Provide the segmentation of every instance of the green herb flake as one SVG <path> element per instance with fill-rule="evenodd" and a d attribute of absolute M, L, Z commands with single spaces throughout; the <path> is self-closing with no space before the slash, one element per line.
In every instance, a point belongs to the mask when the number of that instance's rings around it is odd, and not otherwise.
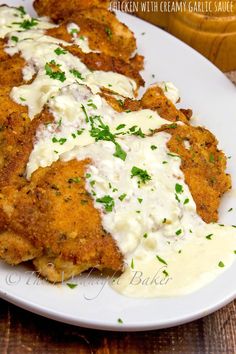
<path fill-rule="evenodd" d="M 23 102 L 27 101 L 26 100 L 25 98 L 21 97 L 20 96 L 20 100 Z"/>
<path fill-rule="evenodd" d="M 124 193 L 123 194 L 119 196 L 119 200 L 122 201 L 124 200 L 127 195 L 128 194 Z"/>
<path fill-rule="evenodd" d="M 229 211 L 227 212 L 231 212 L 233 209 L 233 208 L 231 208 L 227 210 Z"/>
<path fill-rule="evenodd" d="M 142 198 L 138 198 L 138 202 L 141 204 L 143 200 Z"/>
<path fill-rule="evenodd" d="M 156 257 L 160 263 L 162 263 L 166 265 L 167 265 L 167 262 L 159 256 L 157 254 Z"/>
<path fill-rule="evenodd" d="M 73 289 L 77 287 L 78 285 L 79 284 L 71 283 L 67 283 L 67 286 L 71 289 Z"/>
<path fill-rule="evenodd" d="M 177 183 L 176 182 L 175 189 L 176 193 L 180 194 L 183 193 L 183 186 Z"/>
<path fill-rule="evenodd" d="M 125 124 L 121 124 L 117 126 L 116 129 L 117 130 L 119 130 L 125 128 L 126 125 Z"/>
<path fill-rule="evenodd" d="M 166 223 L 167 219 L 165 217 L 162 222 L 164 225 Z"/>
<path fill-rule="evenodd" d="M 68 183 L 72 184 L 73 183 L 78 183 L 82 180 L 81 179 L 80 177 L 73 177 L 75 178 L 70 178 L 68 179 Z"/>
<path fill-rule="evenodd" d="M 178 237 L 182 232 L 182 230 L 180 229 L 175 232 L 175 233 Z"/>
<path fill-rule="evenodd" d="M 145 240 L 148 236 L 148 234 L 146 232 L 143 236 L 144 239 L 145 237 Z"/>
<path fill-rule="evenodd" d="M 180 200 L 177 194 L 175 192 L 175 198 L 180 204 Z"/>
<path fill-rule="evenodd" d="M 67 54 L 67 51 L 59 47 L 54 50 L 54 51 L 59 57 L 59 55 L 63 55 Z"/>
<path fill-rule="evenodd" d="M 45 64 L 45 68 L 46 74 L 47 75 L 51 78 L 63 82 L 66 80 L 65 72 L 60 71 L 59 69 L 60 65 L 58 64 L 53 60 L 50 62 Z M 55 68 L 52 67 L 55 66 Z"/>
<path fill-rule="evenodd" d="M 151 145 L 151 149 L 154 150 L 158 149 L 157 148 L 157 146 L 155 145 Z"/>
<path fill-rule="evenodd" d="M 11 39 L 13 41 L 16 43 L 20 40 L 19 39 L 17 36 L 12 36 Z"/>
<path fill-rule="evenodd" d="M 21 27 L 19 28 L 22 28 L 26 30 L 30 29 L 38 24 L 38 20 L 33 18 L 30 20 L 25 20 L 22 22 L 13 22 L 13 24 L 17 24 Z"/>
<path fill-rule="evenodd" d="M 169 276 L 169 273 L 165 270 L 162 271 L 162 272 L 166 277 Z"/>
<path fill-rule="evenodd" d="M 96 201 L 96 202 L 104 204 L 104 207 L 107 212 L 111 212 L 113 210 L 114 204 L 115 206 L 114 200 L 111 196 L 107 195 L 105 195 L 105 196 L 101 198 L 97 198 Z"/>
<path fill-rule="evenodd" d="M 186 198 L 184 201 L 184 205 L 188 204 L 189 202 L 189 198 Z"/>
<path fill-rule="evenodd" d="M 143 183 L 144 184 L 148 181 L 152 180 L 151 179 L 151 177 L 146 170 L 140 169 L 139 167 L 133 166 L 131 170 L 131 178 L 136 177 L 140 180 L 139 181 Z"/>
<path fill-rule="evenodd" d="M 78 30 L 75 28 L 73 28 L 70 32 L 71 35 L 78 34 Z"/>
<path fill-rule="evenodd" d="M 221 260 L 218 264 L 219 267 L 222 268 L 225 266 L 223 262 Z"/>
<path fill-rule="evenodd" d="M 83 78 L 81 73 L 75 69 L 71 69 L 70 72 L 73 76 L 81 80 L 84 80 L 84 78 Z"/>
<path fill-rule="evenodd" d="M 167 161 L 163 161 L 162 164 L 167 164 L 168 162 Z"/>
<path fill-rule="evenodd" d="M 68 140 L 66 138 L 62 138 L 58 139 L 55 137 L 53 137 L 52 140 L 53 143 L 60 143 L 58 144 L 62 145 Z"/>
<path fill-rule="evenodd" d="M 134 269 L 134 262 L 133 257 L 131 263 L 131 268 Z"/>
<path fill-rule="evenodd" d="M 213 234 L 210 234 L 205 237 L 207 238 L 205 239 L 212 240 L 212 238 Z"/>
<path fill-rule="evenodd" d="M 209 158 L 209 162 L 214 163 L 215 161 L 214 155 L 211 153 L 210 152 Z"/>
<path fill-rule="evenodd" d="M 105 31 L 109 39 L 112 39 L 112 32 L 110 28 L 108 26 L 107 28 L 106 26 Z"/>
<path fill-rule="evenodd" d="M 123 324 L 123 320 L 120 318 L 118 318 L 117 321 L 119 324 Z"/>

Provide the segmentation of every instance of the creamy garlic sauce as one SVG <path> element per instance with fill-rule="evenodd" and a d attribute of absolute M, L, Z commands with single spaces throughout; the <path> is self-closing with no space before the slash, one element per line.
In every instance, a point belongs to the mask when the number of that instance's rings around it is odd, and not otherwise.
<path fill-rule="evenodd" d="M 181 160 L 178 155 L 170 153 L 167 147 L 170 135 L 164 132 L 152 133 L 164 124 L 171 124 L 156 113 L 148 109 L 132 112 L 117 113 L 99 94 L 101 86 L 115 91 L 118 97 L 133 97 L 136 86 L 134 81 L 116 73 L 99 71 L 92 72 L 76 57 L 64 50 L 60 45 L 66 46 L 70 44 L 44 34 L 44 29 L 56 26 L 40 20 L 32 29 L 24 30 L 13 22 L 31 18 L 22 11 L 5 7 L 0 7 L 0 35 L 9 37 L 5 51 L 11 55 L 19 52 L 27 63 L 23 71 L 26 84 L 12 89 L 11 96 L 14 101 L 27 106 L 32 119 L 46 104 L 54 119 L 51 123 L 42 124 L 37 131 L 33 148 L 27 166 L 26 175 L 29 179 L 32 173 L 40 167 L 49 166 L 59 158 L 66 162 L 72 159 L 82 160 L 88 157 L 91 161 L 86 170 L 86 188 L 94 200 L 94 206 L 100 211 L 103 228 L 115 239 L 124 257 L 125 263 L 124 273 L 113 283 L 113 288 L 125 295 L 137 297 L 173 296 L 189 293 L 208 283 L 232 264 L 236 256 L 236 229 L 229 226 L 223 227 L 217 224 L 205 224 L 197 214 L 195 204 L 181 170 Z M 175 104 L 179 98 L 179 92 L 172 83 L 163 82 L 156 84 L 162 88 L 166 96 Z M 86 52 L 90 51 L 86 38 L 83 47 L 79 33 L 79 27 L 72 23 L 66 28 L 70 34 L 73 30 L 73 41 Z M 50 77 L 50 69 L 45 67 L 52 61 L 61 70 L 60 80 Z M 187 140 L 184 145 L 187 150 L 190 146 Z M 33 83 L 26 83 L 33 78 Z"/>
<path fill-rule="evenodd" d="M 48 101 L 48 106 L 55 119 L 53 123 L 40 126 L 36 134 L 35 143 L 27 165 L 26 174 L 27 178 L 30 178 L 31 174 L 40 167 L 44 167 L 49 166 L 60 157 L 61 154 L 72 149 L 76 146 L 84 146 L 95 142 L 94 138 L 90 136 L 91 125 L 86 120 L 86 116 L 82 107 L 86 108 L 87 115 L 98 115 L 103 117 L 103 122 L 109 126 L 112 133 L 117 134 L 123 134 L 133 127 L 137 127 L 134 132 L 141 128 L 142 134 L 150 134 L 150 130 L 158 129 L 164 124 L 169 124 L 169 121 L 161 118 L 157 113 L 147 109 L 137 112 L 119 113 L 113 110 L 111 106 L 106 101 L 98 95 L 93 95 L 89 89 L 84 86 L 74 85 L 64 87 L 56 96 Z M 124 127 L 117 130 L 122 124 Z"/>
<path fill-rule="evenodd" d="M 231 265 L 235 258 L 236 242 L 236 230 L 232 227 L 222 227 L 216 224 L 205 224 L 196 212 L 196 207 L 188 187 L 184 180 L 184 176 L 180 168 L 181 160 L 178 156 L 170 153 L 166 145 L 170 136 L 162 132 L 149 137 L 139 138 L 132 136 L 123 136 L 118 140 L 123 149 L 127 152 L 127 159 L 123 161 L 114 156 L 114 145 L 109 142 L 100 142 L 81 148 L 76 148 L 64 154 L 61 158 L 66 161 L 76 158 L 80 160 L 89 157 L 93 162 L 86 171 L 88 176 L 86 188 L 94 198 L 95 205 L 101 212 L 104 229 L 114 237 L 125 259 L 126 269 L 122 276 L 113 284 L 114 288 L 125 295 L 139 297 L 171 296 L 184 294 L 195 290 L 213 280 L 222 270 Z M 132 175 L 132 170 L 135 166 L 147 172 L 150 178 L 146 183 L 139 183 L 139 178 Z"/>
<path fill-rule="evenodd" d="M 71 23 L 67 25 L 67 32 L 73 36 L 73 43 L 80 47 L 83 52 L 85 53 L 96 52 L 100 52 L 98 51 L 94 51 L 89 48 L 89 45 L 88 38 L 79 34 L 80 30 L 80 28 L 77 24 L 73 23 Z"/>
<path fill-rule="evenodd" d="M 158 82 L 157 85 L 158 86 L 162 89 L 166 97 L 174 104 L 175 104 L 179 101 L 180 97 L 179 91 L 177 87 L 171 82 L 167 82 L 163 81 L 162 82 Z"/>

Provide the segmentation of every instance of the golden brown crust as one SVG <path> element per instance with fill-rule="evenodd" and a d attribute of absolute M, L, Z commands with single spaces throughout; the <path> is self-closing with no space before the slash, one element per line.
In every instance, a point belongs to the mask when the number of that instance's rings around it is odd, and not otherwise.
<path fill-rule="evenodd" d="M 54 20 L 58 22 L 71 16 L 74 12 L 78 12 L 85 9 L 93 7 L 108 8 L 109 4 L 109 0 L 74 0 L 67 2 L 63 1 L 51 0 L 35 0 L 33 5 L 38 15 L 43 16 L 47 16 Z"/>
<path fill-rule="evenodd" d="M 174 128 L 165 130 L 171 133 L 172 136 L 168 144 L 170 151 L 181 156 L 181 168 L 183 171 L 185 176 L 185 180 L 189 187 L 192 195 L 197 207 L 197 212 L 206 223 L 217 222 L 218 218 L 218 209 L 222 195 L 231 188 L 231 179 L 229 175 L 225 173 L 226 165 L 226 158 L 223 152 L 217 149 L 218 142 L 212 133 L 205 128 L 182 125 L 179 125 Z M 188 142 L 190 148 L 186 148 L 186 142 Z"/>
<path fill-rule="evenodd" d="M 91 70 L 101 70 L 106 72 L 110 71 L 118 73 L 129 77 L 135 80 L 138 87 L 144 86 L 144 81 L 137 70 L 132 66 L 127 63 L 121 59 L 110 56 L 103 53 L 90 53 L 84 54 L 76 45 L 72 45 L 65 48 L 69 51 L 69 52 L 76 56 L 80 58 L 83 63 Z"/>
<path fill-rule="evenodd" d="M 60 161 L 56 162 L 51 166 L 46 168 L 41 168 L 33 174 L 30 182 L 15 193 L 15 194 L 8 190 L 9 196 L 7 200 L 3 198 L 1 200 L 2 209 L 7 211 L 7 226 L 8 228 L 31 244 L 37 249 L 42 250 L 40 257 L 45 257 L 53 259 L 63 267 L 63 261 L 67 264 L 71 263 L 71 270 L 73 265 L 75 265 L 74 271 L 83 268 L 83 270 L 91 267 L 108 268 L 116 271 L 121 270 L 123 265 L 122 256 L 117 247 L 113 238 L 104 231 L 101 225 L 101 220 L 99 211 L 94 208 L 93 201 L 86 191 L 85 186 L 85 169 L 90 160 L 79 161 L 73 160 L 66 163 Z M 35 265 L 40 266 L 41 262 L 36 258 Z M 10 197 L 14 203 L 14 209 L 9 201 Z M 15 259 L 15 252 L 13 252 L 13 259 Z M 0 246 L 2 240 L 0 235 Z M 11 255 L 8 253 L 8 260 Z M 56 281 L 55 278 L 49 280 Z"/>

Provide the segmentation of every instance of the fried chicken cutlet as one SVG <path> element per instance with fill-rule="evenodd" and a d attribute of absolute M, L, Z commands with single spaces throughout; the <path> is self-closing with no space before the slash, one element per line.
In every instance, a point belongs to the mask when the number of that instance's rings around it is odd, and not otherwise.
<path fill-rule="evenodd" d="M 9 97 L 10 89 L 9 85 L 16 86 L 22 84 L 21 70 L 24 65 L 23 59 L 18 56 L 12 61 L 2 55 L 4 67 L 7 71 L 5 87 L 1 89 L 2 105 L 1 117 L 2 121 L 1 141 L 2 151 L 1 155 L 0 204 L 0 257 L 10 264 L 17 264 L 31 259 L 37 271 L 51 282 L 59 282 L 93 267 L 100 269 L 108 268 L 116 272 L 123 270 L 123 256 L 112 236 L 103 229 L 100 212 L 94 207 L 92 196 L 87 192 L 85 185 L 86 168 L 92 162 L 88 160 L 63 162 L 59 160 L 48 167 L 40 168 L 34 172 L 29 182 L 25 176 L 26 165 L 33 147 L 36 132 L 40 124 L 51 122 L 54 118 L 47 108 L 31 121 L 28 116 L 27 107 L 13 102 Z M 206 222 L 217 221 L 217 211 L 222 194 L 231 187 L 230 178 L 225 172 L 226 160 L 224 154 L 217 149 L 217 140 L 207 129 L 191 127 L 189 123 L 189 113 L 177 109 L 158 86 L 153 86 L 147 90 L 141 100 L 127 98 L 117 99 L 115 91 L 102 88 L 100 95 L 118 112 L 137 111 L 144 109 L 151 109 L 174 124 L 161 128 L 172 135 L 168 145 L 170 151 L 181 156 L 181 166 L 197 207 L 197 211 Z M 130 58 L 135 47 L 133 35 L 120 24 L 118 34 L 114 29 L 119 25 L 114 15 L 100 9 L 85 9 L 75 16 L 72 8 L 77 2 L 73 2 L 69 11 L 59 16 L 55 11 L 52 17 L 58 20 L 66 20 L 59 27 L 48 30 L 46 34 L 72 43 L 66 49 L 79 58 L 91 70 L 113 71 L 134 79 L 138 87 L 144 83 L 138 71 L 142 68 L 142 58 L 138 56 Z M 81 34 L 88 37 L 91 48 L 102 52 L 100 53 L 85 53 L 74 44 L 67 31 L 68 15 L 80 28 Z M 50 7 L 53 2 L 43 2 L 37 1 L 35 6 L 40 14 L 45 15 L 51 11 Z M 16 72 L 17 67 L 16 81 L 10 81 L 11 75 Z M 185 140 L 190 144 L 186 148 Z M 122 37 L 125 43 L 122 47 Z M 176 125 L 180 121 L 183 125 Z M 110 28 L 111 32 L 105 29 Z"/>

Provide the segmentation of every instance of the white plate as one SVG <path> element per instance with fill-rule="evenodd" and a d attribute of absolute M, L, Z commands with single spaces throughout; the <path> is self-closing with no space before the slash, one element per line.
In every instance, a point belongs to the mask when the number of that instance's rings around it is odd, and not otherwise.
<path fill-rule="evenodd" d="M 235 281 L 236 261 L 232 267 L 220 275 L 217 279 L 207 286 L 190 295 L 170 298 L 142 299 L 135 299 L 127 298 L 116 293 L 106 284 L 104 289 L 101 278 L 98 284 L 93 283 L 91 278 L 83 276 L 83 283 L 73 290 L 65 286 L 54 286 L 41 281 L 41 284 L 33 284 L 33 278 L 26 273 L 30 269 L 23 266 L 13 268 L 1 262 L 0 267 L 0 296 L 6 300 L 30 311 L 53 319 L 80 326 L 99 329 L 122 331 L 135 331 L 168 327 L 188 322 L 206 315 L 220 308 L 236 297 L 236 286 Z M 138 40 L 139 52 L 145 55 L 146 61 L 144 76 L 148 85 L 154 81 L 152 74 L 159 80 L 171 80 L 180 88 L 182 100 L 181 107 L 192 107 L 194 112 L 198 117 L 198 124 L 204 125 L 210 128 L 219 139 L 221 148 L 233 158 L 229 160 L 229 171 L 233 177 L 233 185 L 236 186 L 236 152 L 234 148 L 236 133 L 236 89 L 217 68 L 199 54 L 180 41 L 161 30 L 143 21 L 125 14 L 119 14 L 119 18 L 129 26 L 135 33 Z M 232 192 L 227 194 L 222 202 L 220 220 L 225 223 L 236 224 L 235 211 L 231 213 L 223 212 L 233 206 L 236 211 L 236 199 Z M 29 9 L 31 1 L 7 1 L 8 5 L 19 5 L 23 4 Z M 117 322 L 118 317 L 123 320 L 123 325 Z"/>

